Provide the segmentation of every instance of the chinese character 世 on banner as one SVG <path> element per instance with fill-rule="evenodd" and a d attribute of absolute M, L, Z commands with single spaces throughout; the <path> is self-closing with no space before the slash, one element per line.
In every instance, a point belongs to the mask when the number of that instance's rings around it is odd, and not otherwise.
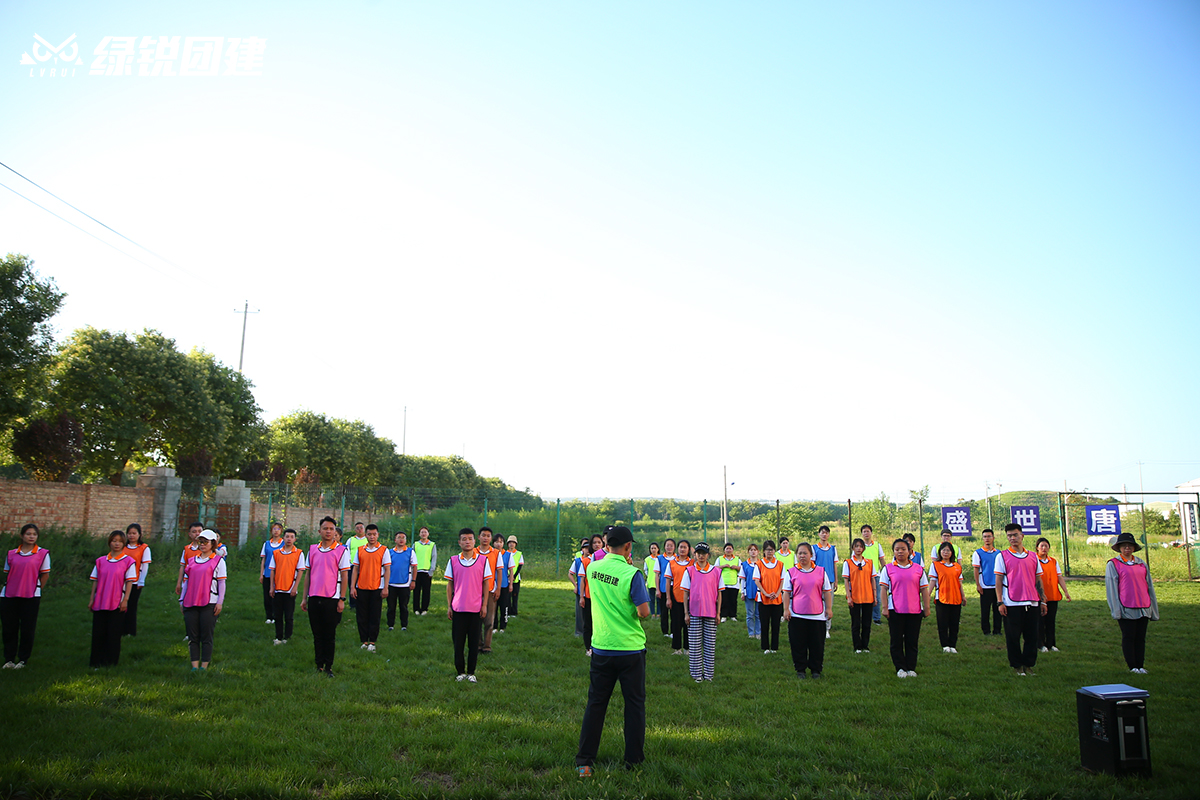
<path fill-rule="evenodd" d="M 1012 506 L 1010 510 L 1011 522 L 1020 525 L 1024 534 L 1036 536 L 1042 536 L 1040 517 L 1040 508 L 1036 506 Z"/>

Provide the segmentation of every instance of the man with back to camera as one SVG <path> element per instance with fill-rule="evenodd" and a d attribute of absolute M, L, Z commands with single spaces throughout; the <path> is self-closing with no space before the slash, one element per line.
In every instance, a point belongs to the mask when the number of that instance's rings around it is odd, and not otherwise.
<path fill-rule="evenodd" d="M 628 769 L 644 761 L 645 719 L 646 636 L 640 620 L 649 617 L 649 597 L 643 574 L 632 562 L 633 535 L 627 527 L 617 525 L 608 532 L 607 553 L 612 556 L 590 562 L 587 571 L 593 606 L 593 634 L 588 701 L 584 714 L 576 763 L 580 777 L 590 777 L 599 746 L 609 701 L 615 684 L 620 681 L 624 704 L 624 761 Z"/>

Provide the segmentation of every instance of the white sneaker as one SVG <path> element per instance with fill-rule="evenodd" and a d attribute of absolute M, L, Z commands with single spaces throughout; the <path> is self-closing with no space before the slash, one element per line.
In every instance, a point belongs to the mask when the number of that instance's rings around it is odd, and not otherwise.
<path fill-rule="evenodd" d="M 4 663 L 2 668 L 5 669 L 11 669 L 15 668 L 15 663 L 11 661 Z"/>
<path fill-rule="evenodd" d="M 406 627 L 402 627 L 401 629 L 402 631 L 406 631 L 407 629 Z"/>
<path fill-rule="evenodd" d="M 505 629 L 500 629 L 496 632 L 499 634 L 501 634 L 505 633 Z"/>
<path fill-rule="evenodd" d="M 1055 647 L 1051 647 L 1050 650 L 1053 652 L 1060 652 L 1059 648 Z"/>
<path fill-rule="evenodd" d="M 688 655 L 690 654 L 690 650 L 687 648 L 686 648 L 682 650 L 682 652 L 684 655 Z"/>
<path fill-rule="evenodd" d="M 950 652 L 950 648 L 948 646 L 944 646 L 942 649 L 943 653 L 948 653 Z"/>
<path fill-rule="evenodd" d="M 860 654 L 864 651 L 860 650 L 854 650 L 855 654 Z"/>
<path fill-rule="evenodd" d="M 393 626 L 389 626 L 388 629 L 389 632 L 394 631 L 394 627 Z"/>
<path fill-rule="evenodd" d="M 721 623 L 723 623 L 727 622 L 727 618 L 725 617 L 721 617 L 720 620 Z M 699 682 L 700 679 L 699 678 L 697 682 Z"/>
<path fill-rule="evenodd" d="M 267 619 L 265 620 L 266 624 L 274 624 L 274 620 L 272 619 Z"/>
<path fill-rule="evenodd" d="M 473 683 L 477 683 L 477 679 L 475 675 L 473 674 L 467 676 L 467 681 Z"/>
<path fill-rule="evenodd" d="M 1044 646 L 1040 648 L 1039 652 L 1044 653 L 1049 652 L 1049 649 Z"/>
<path fill-rule="evenodd" d="M 368 644 L 366 649 L 370 652 L 376 652 L 376 646 L 373 644 Z"/>
<path fill-rule="evenodd" d="M 283 640 L 277 638 L 273 640 L 273 644 L 277 646 L 283 644 Z"/>
<path fill-rule="evenodd" d="M 367 649 L 368 645 L 365 643 L 363 643 L 360 645 L 360 649 Z"/>
<path fill-rule="evenodd" d="M 826 634 L 825 638 L 827 639 L 831 638 L 830 632 L 826 630 Z"/>
<path fill-rule="evenodd" d="M 592 654 L 592 650 L 590 649 L 588 649 L 585 651 L 585 655 L 590 657 Z"/>
<path fill-rule="evenodd" d="M 909 670 L 911 671 L 907 671 L 907 677 L 912 678 L 913 678 L 917 677 L 917 673 L 915 671 Z"/>
<path fill-rule="evenodd" d="M 764 650 L 761 652 L 765 655 L 769 654 L 772 652 L 769 650 Z"/>
<path fill-rule="evenodd" d="M 461 682 L 465 681 L 466 679 L 466 675 L 464 674 L 460 674 L 456 676 L 456 681 Z"/>
<path fill-rule="evenodd" d="M 908 673 L 904 670 L 898 670 L 896 674 L 897 674 L 897 677 L 902 679 L 908 677 Z"/>
<path fill-rule="evenodd" d="M 26 662 L 22 661 L 18 661 L 12 668 L 17 670 L 22 669 L 26 666 Z M 1142 672 L 1144 673 L 1144 669 Z"/>
<path fill-rule="evenodd" d="M 957 652 L 956 648 L 952 647 L 949 648 L 949 653 L 953 654 L 957 654 Z"/>
<path fill-rule="evenodd" d="M 285 640 L 281 640 L 280 644 L 282 644 L 286 645 L 288 641 L 289 640 L 283 639 Z"/>

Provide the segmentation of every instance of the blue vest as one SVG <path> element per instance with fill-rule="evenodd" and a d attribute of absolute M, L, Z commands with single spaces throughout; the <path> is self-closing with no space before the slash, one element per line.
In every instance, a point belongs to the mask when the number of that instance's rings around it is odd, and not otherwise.
<path fill-rule="evenodd" d="M 995 588 L 995 573 L 994 571 L 995 561 L 1000 552 L 999 550 L 994 550 L 989 553 L 981 548 L 976 550 L 976 554 L 979 556 L 981 573 L 980 576 L 980 582 L 985 587 Z"/>
<path fill-rule="evenodd" d="M 748 562 L 743 561 L 741 570 L 744 578 L 745 586 L 745 596 L 748 598 L 757 598 L 757 586 L 753 578 L 754 566 Z"/>
<path fill-rule="evenodd" d="M 837 559 L 837 553 L 836 546 L 831 544 L 828 550 L 823 550 L 815 545 L 812 546 L 813 558 L 816 565 L 823 568 L 831 583 L 835 581 L 835 562 Z"/>
<path fill-rule="evenodd" d="M 511 559 L 511 554 L 507 551 L 505 551 L 501 554 L 499 566 L 502 570 L 501 577 L 501 581 L 500 585 L 502 589 L 509 587 L 509 570 Z"/>
<path fill-rule="evenodd" d="M 667 581 L 665 575 L 668 560 L 664 555 L 660 554 L 657 558 L 658 566 L 658 573 L 659 577 L 658 582 L 658 591 L 666 593 L 667 587 Z"/>
<path fill-rule="evenodd" d="M 411 579 L 411 566 L 414 561 L 415 551 L 410 546 L 402 553 L 398 554 L 391 548 L 391 562 L 389 576 L 389 585 L 399 585 L 408 584 Z"/>
<path fill-rule="evenodd" d="M 273 553 L 283 547 L 284 543 L 282 540 L 277 545 L 272 543 L 269 539 L 265 543 L 265 558 L 263 570 L 263 577 L 270 577 L 270 572 L 273 561 Z"/>

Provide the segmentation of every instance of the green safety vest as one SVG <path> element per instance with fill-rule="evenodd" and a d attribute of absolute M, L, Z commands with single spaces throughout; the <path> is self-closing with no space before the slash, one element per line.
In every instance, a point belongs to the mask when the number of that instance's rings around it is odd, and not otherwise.
<path fill-rule="evenodd" d="M 633 577 L 640 571 L 620 557 L 610 555 L 599 561 L 592 561 L 587 570 L 587 578 L 591 593 L 592 622 L 593 626 L 592 645 L 596 648 L 615 651 L 640 651 L 646 648 L 646 636 L 635 608 L 630 601 L 630 592 Z"/>
<path fill-rule="evenodd" d="M 722 572 L 722 584 L 726 587 L 736 586 L 740 570 L 740 560 L 735 556 L 727 558 L 722 556 L 717 559 L 717 566 L 721 568 Z"/>
<path fill-rule="evenodd" d="M 431 541 L 424 543 L 418 541 L 411 546 L 416 553 L 417 567 L 419 571 L 428 571 L 430 568 L 432 552 L 435 544 Z"/>
<path fill-rule="evenodd" d="M 523 557 L 522 552 L 518 550 L 511 553 L 511 563 L 514 569 L 518 567 Z M 520 583 L 521 579 L 520 574 L 516 574 L 513 579 L 512 583 Z"/>
<path fill-rule="evenodd" d="M 790 550 L 786 555 L 778 551 L 776 553 L 776 559 L 784 565 L 784 572 L 786 572 L 790 569 L 795 566 L 795 550 Z"/>

